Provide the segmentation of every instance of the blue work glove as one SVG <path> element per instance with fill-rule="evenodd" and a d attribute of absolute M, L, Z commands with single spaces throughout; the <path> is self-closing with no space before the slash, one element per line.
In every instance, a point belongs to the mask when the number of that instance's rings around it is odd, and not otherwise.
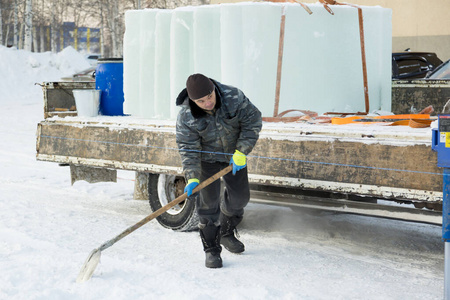
<path fill-rule="evenodd" d="M 184 190 L 185 194 L 187 191 L 187 195 L 188 197 L 192 195 L 194 188 L 198 186 L 199 184 L 199 179 L 195 178 L 191 178 L 193 179 L 189 179 L 186 186 Z"/>
<path fill-rule="evenodd" d="M 237 171 L 238 171 L 246 167 L 246 155 L 241 152 L 238 150 L 236 150 L 230 161 L 230 165 L 233 164 L 232 174 L 235 175 Z"/>

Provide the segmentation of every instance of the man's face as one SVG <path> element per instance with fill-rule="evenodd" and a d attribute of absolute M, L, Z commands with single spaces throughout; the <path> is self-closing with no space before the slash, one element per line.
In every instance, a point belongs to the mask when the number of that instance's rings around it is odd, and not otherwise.
<path fill-rule="evenodd" d="M 210 94 L 202 98 L 195 100 L 191 100 L 198 106 L 202 109 L 206 111 L 212 111 L 214 108 L 216 104 L 216 95 L 214 89 Z"/>

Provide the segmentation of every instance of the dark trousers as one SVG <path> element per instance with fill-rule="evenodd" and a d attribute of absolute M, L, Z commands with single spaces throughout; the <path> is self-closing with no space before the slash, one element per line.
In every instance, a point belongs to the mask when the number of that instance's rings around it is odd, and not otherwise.
<path fill-rule="evenodd" d="M 200 191 L 200 195 L 197 198 L 197 210 L 200 220 L 200 224 L 218 224 L 221 210 L 226 216 L 243 216 L 244 212 L 244 207 L 249 203 L 250 195 L 247 168 L 243 168 L 234 175 L 230 172 L 223 177 L 225 189 L 221 189 L 221 180 L 217 180 L 205 188 Z M 202 171 L 200 180 L 201 182 L 228 166 L 228 163 L 217 162 L 215 163 L 211 163 L 201 162 Z"/>

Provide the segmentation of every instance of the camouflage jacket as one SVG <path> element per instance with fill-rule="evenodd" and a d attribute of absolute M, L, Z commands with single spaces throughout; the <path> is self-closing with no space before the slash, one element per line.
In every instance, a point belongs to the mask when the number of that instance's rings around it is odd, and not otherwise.
<path fill-rule="evenodd" d="M 194 102 L 189 99 L 186 89 L 182 90 L 177 99 L 177 105 L 183 107 L 178 115 L 176 127 L 176 139 L 182 161 L 183 169 L 186 179 L 196 178 L 200 178 L 201 170 L 201 161 L 210 162 L 224 162 L 228 163 L 236 149 L 247 155 L 251 152 L 258 139 L 262 124 L 261 113 L 240 90 L 234 87 L 225 85 L 211 79 L 215 85 L 216 97 L 215 114 L 209 114 L 198 107 Z"/>

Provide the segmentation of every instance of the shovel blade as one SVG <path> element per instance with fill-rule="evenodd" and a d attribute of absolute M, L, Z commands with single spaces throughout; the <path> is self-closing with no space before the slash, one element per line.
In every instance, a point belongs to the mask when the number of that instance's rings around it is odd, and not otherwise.
<path fill-rule="evenodd" d="M 77 283 L 81 283 L 86 281 L 90 279 L 92 276 L 100 260 L 101 255 L 101 251 L 98 249 L 94 249 L 89 255 L 81 269 L 79 274 L 76 280 Z"/>

